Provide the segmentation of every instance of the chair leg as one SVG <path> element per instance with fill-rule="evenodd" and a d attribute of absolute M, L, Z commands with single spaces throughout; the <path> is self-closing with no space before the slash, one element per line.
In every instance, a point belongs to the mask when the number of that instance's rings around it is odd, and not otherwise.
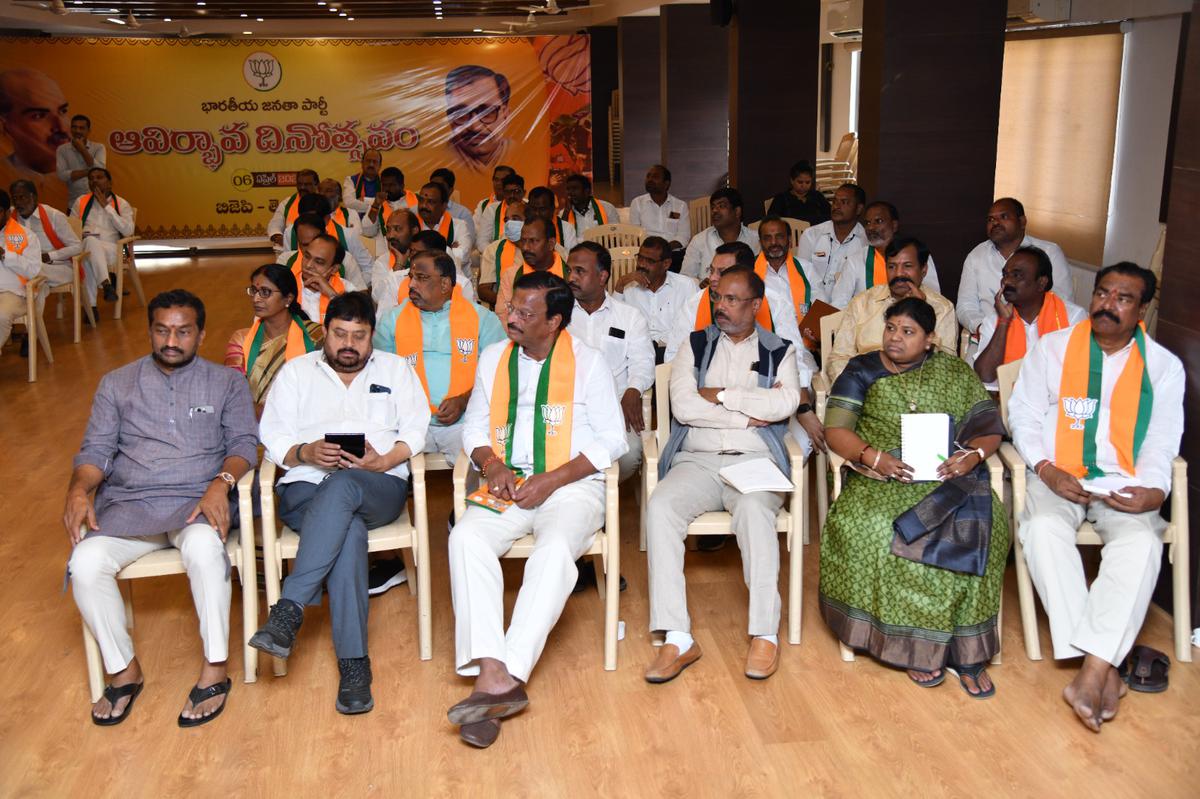
<path fill-rule="evenodd" d="M 401 550 L 401 556 L 403 560 L 407 578 L 406 582 L 411 596 L 416 596 L 418 592 L 416 583 L 417 571 L 412 549 L 406 547 Z"/>
<path fill-rule="evenodd" d="M 104 681 L 105 676 L 101 654 L 97 642 L 85 623 L 82 626 L 89 690 L 92 703 L 98 702 L 103 693 Z"/>
<path fill-rule="evenodd" d="M 272 607 L 278 603 L 281 591 L 280 574 L 280 565 L 275 552 L 268 551 L 264 546 L 264 579 L 268 608 Z M 276 677 L 286 676 L 287 672 L 286 658 L 272 658 L 272 663 L 273 672 Z"/>
<path fill-rule="evenodd" d="M 829 498 L 828 475 L 829 466 L 827 454 L 819 451 L 817 453 L 815 473 L 817 494 L 818 528 L 823 529 L 829 506 Z"/>
<path fill-rule="evenodd" d="M 1182 546 L 1178 543 L 1172 545 L 1173 612 L 1176 654 L 1176 659 L 1181 662 L 1192 662 L 1193 658 L 1190 633 L 1191 606 L 1189 592 L 1189 560 L 1187 546 L 1188 527 L 1183 526 L 1181 533 L 1177 533 L 1177 542 L 1183 542 Z"/>
<path fill-rule="evenodd" d="M 839 641 L 839 646 L 841 659 L 845 662 L 851 662 L 855 661 L 855 654 L 854 650 L 843 643 Z"/>
<path fill-rule="evenodd" d="M 647 511 L 647 501 L 649 492 L 646 487 L 645 475 L 641 475 L 640 496 L 640 515 L 639 519 L 640 535 L 640 551 L 644 553 L 647 549 L 647 531 L 646 527 Z M 646 466 L 643 464 L 643 472 Z"/>
<path fill-rule="evenodd" d="M 240 564 L 239 575 L 242 585 L 242 628 L 244 668 L 244 683 L 253 683 L 257 681 L 258 663 L 258 651 L 249 645 L 249 640 L 257 629 L 258 621 L 258 602 L 257 571 L 255 565 L 252 561 L 250 564 Z M 252 535 L 253 531 L 251 520 L 248 534 Z"/>
<path fill-rule="evenodd" d="M 124 286 L 124 279 L 125 267 L 122 256 L 118 255 L 119 262 L 116 269 L 116 281 L 115 290 L 117 299 L 114 305 L 114 319 L 121 320 L 123 306 Z"/>
<path fill-rule="evenodd" d="M 53 364 L 53 354 L 48 336 L 48 332 L 45 325 L 44 319 L 40 313 L 35 320 L 37 337 L 46 357 L 47 363 Z"/>
<path fill-rule="evenodd" d="M 619 541 L 609 541 L 607 548 L 607 562 L 604 574 L 606 585 L 605 597 L 604 644 L 604 667 L 606 671 L 614 671 L 617 667 L 617 655 L 620 585 L 620 576 Z M 596 574 L 599 583 L 600 574 Z"/>
<path fill-rule="evenodd" d="M 146 307 L 146 301 L 145 294 L 136 265 L 136 260 L 131 254 L 125 268 L 129 270 L 130 279 L 134 288 L 134 292 L 142 306 Z"/>
<path fill-rule="evenodd" d="M 790 563 L 789 570 L 788 625 L 788 637 L 790 645 L 799 645 L 801 641 L 803 561 L 803 553 L 804 547 L 793 533 L 789 556 Z"/>
<path fill-rule="evenodd" d="M 417 552 L 416 579 L 418 586 L 417 600 L 418 608 L 418 632 L 419 656 L 421 660 L 432 660 L 431 606 L 431 593 L 430 554 L 427 546 Z"/>
<path fill-rule="evenodd" d="M 94 330 L 97 326 L 97 318 L 93 315 L 91 306 L 85 303 L 81 294 L 78 300 L 81 306 L 81 311 L 86 318 L 90 327 Z"/>
<path fill-rule="evenodd" d="M 1021 618 L 1026 653 L 1030 660 L 1042 660 L 1036 614 L 1036 607 L 1033 586 L 1019 536 L 1019 526 L 1014 526 L 1013 531 L 1014 559 L 1016 567 L 1016 575 Z"/>

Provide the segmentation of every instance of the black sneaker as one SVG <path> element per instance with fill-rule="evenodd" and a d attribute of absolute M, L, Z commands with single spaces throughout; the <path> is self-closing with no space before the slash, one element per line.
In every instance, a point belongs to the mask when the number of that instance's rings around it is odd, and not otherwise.
<path fill-rule="evenodd" d="M 594 562 L 590 557 L 586 556 L 576 561 L 578 573 L 577 581 L 572 591 L 573 594 L 581 593 L 596 585 L 596 575 Z M 619 579 L 620 591 L 624 592 L 628 586 L 626 580 L 622 575 Z"/>
<path fill-rule="evenodd" d="M 370 689 L 372 679 L 369 656 L 358 658 L 342 658 L 338 660 L 340 682 L 335 705 L 336 710 L 340 713 L 348 715 L 366 713 L 373 709 L 374 704 Z"/>
<path fill-rule="evenodd" d="M 285 658 L 289 656 L 297 633 L 303 621 L 303 608 L 296 602 L 281 598 L 271 609 L 266 624 L 251 637 L 249 644 L 253 647 L 275 657 Z"/>
<path fill-rule="evenodd" d="M 727 535 L 720 534 L 716 535 L 705 535 L 697 536 L 697 550 L 703 552 L 714 552 L 722 550 L 727 542 L 733 536 Z"/>
<path fill-rule="evenodd" d="M 387 559 L 377 560 L 371 567 L 368 574 L 368 596 L 377 596 L 386 592 L 391 588 L 407 582 L 407 576 L 402 558 Z"/>
<path fill-rule="evenodd" d="M 112 302 L 116 302 L 118 298 L 114 285 L 110 282 L 106 282 L 101 286 L 103 298 L 107 301 Z"/>

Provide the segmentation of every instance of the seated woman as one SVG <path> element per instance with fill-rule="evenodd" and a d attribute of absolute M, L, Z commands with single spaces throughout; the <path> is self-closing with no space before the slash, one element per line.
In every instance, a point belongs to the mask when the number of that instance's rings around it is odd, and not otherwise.
<path fill-rule="evenodd" d="M 1003 430 L 996 406 L 971 368 L 962 360 L 935 350 L 935 314 L 928 302 L 906 297 L 887 309 L 882 350 L 854 357 L 831 388 L 825 420 L 827 444 L 853 467 L 830 510 L 821 538 L 820 599 L 823 618 L 846 646 L 867 650 L 880 661 L 906 669 L 910 679 L 922 687 L 934 687 L 951 671 L 971 697 L 987 698 L 996 691 L 985 669 L 999 647 L 998 613 L 1009 540 L 1007 519 L 999 499 L 992 494 L 984 460 L 998 448 Z M 913 469 L 901 460 L 901 414 L 948 413 L 957 450 L 938 467 L 939 481 L 913 481 Z"/>
<path fill-rule="evenodd" d="M 234 332 L 227 346 L 224 364 L 247 375 L 252 397 L 260 414 L 268 390 L 280 366 L 288 360 L 320 348 L 324 338 L 324 329 L 320 323 L 309 320 L 297 301 L 299 291 L 294 275 L 287 267 L 276 264 L 265 264 L 252 273 L 247 293 L 252 299 L 255 317 L 251 326 Z"/>
<path fill-rule="evenodd" d="M 790 188 L 778 194 L 772 199 L 767 214 L 797 219 L 815 225 L 828 221 L 831 217 L 830 202 L 820 191 L 814 188 L 815 182 L 814 168 L 806 161 L 801 161 L 794 164 L 789 171 Z"/>

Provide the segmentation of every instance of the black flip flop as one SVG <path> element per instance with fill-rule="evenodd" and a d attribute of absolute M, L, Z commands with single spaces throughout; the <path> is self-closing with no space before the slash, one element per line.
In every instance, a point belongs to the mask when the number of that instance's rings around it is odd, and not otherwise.
<path fill-rule="evenodd" d="M 188 698 L 194 709 L 198 704 L 220 695 L 228 695 L 231 687 L 231 681 L 228 677 L 224 682 L 214 684 L 204 688 L 194 686 L 191 690 Z M 211 715 L 195 718 L 188 718 L 180 714 L 177 720 L 179 727 L 184 728 L 196 727 L 212 721 L 222 713 L 227 703 L 227 698 Z"/>
<path fill-rule="evenodd" d="M 974 699 L 986 699 L 995 695 L 996 687 L 994 681 L 991 688 L 985 691 L 981 690 L 977 693 L 971 692 L 965 682 L 963 677 L 970 677 L 975 683 L 976 688 L 979 688 L 979 677 L 987 668 L 989 664 L 985 662 L 969 666 L 957 665 L 947 665 L 945 669 L 957 678 L 962 689 L 968 696 Z"/>
<path fill-rule="evenodd" d="M 1134 647 L 1127 660 L 1119 670 L 1120 677 L 1127 683 L 1131 690 L 1149 693 L 1159 693 L 1168 689 L 1168 673 L 1170 665 L 1169 657 L 1164 653 L 1147 646 L 1141 645 Z"/>
<path fill-rule="evenodd" d="M 144 681 L 132 683 L 121 686 L 106 685 L 102 694 L 109 702 L 114 709 L 116 704 L 120 699 L 128 696 L 129 700 L 122 712 L 119 716 L 111 716 L 103 720 L 91 713 L 93 723 L 99 726 L 112 726 L 122 723 L 130 713 L 136 699 L 144 687 Z"/>
<path fill-rule="evenodd" d="M 921 681 L 914 678 L 910 675 L 905 674 L 911 682 L 919 687 L 926 688 L 933 688 L 942 684 L 946 678 L 946 669 L 942 667 L 940 675 L 926 681 Z M 922 672 L 926 674 L 930 674 L 933 672 Z"/>

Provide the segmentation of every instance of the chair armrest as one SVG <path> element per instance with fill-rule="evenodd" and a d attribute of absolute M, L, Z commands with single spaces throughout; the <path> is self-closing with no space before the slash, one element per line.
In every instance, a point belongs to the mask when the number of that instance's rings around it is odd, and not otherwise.
<path fill-rule="evenodd" d="M 790 433 L 785 435 L 784 441 L 790 462 L 790 478 L 795 489 L 804 478 L 803 471 L 804 467 L 805 455 L 803 448 L 793 437 Z"/>
<path fill-rule="evenodd" d="M 660 454 L 657 436 L 649 429 L 643 437 L 643 463 L 642 468 L 647 500 L 657 483 Z"/>
<path fill-rule="evenodd" d="M 830 388 L 830 382 L 826 374 L 822 371 L 813 374 L 811 387 L 815 395 L 815 404 L 814 408 L 819 419 L 823 422 Z"/>
<path fill-rule="evenodd" d="M 142 239 L 141 235 L 132 235 L 132 236 L 120 238 L 116 243 L 118 248 L 122 247 L 122 246 L 131 244 Z"/>
<path fill-rule="evenodd" d="M 989 474 L 989 480 L 991 488 L 1002 501 L 1004 494 L 1004 465 L 995 453 L 986 459 L 986 463 Z"/>
<path fill-rule="evenodd" d="M 466 509 L 466 481 L 470 464 L 470 454 L 463 452 L 456 460 L 452 476 L 455 520 L 460 521 Z"/>
<path fill-rule="evenodd" d="M 424 452 L 421 452 L 410 455 L 409 464 L 412 480 L 414 481 L 419 479 L 424 482 L 426 471 Z"/>
<path fill-rule="evenodd" d="M 259 468 L 259 478 L 260 490 L 265 497 L 273 494 L 273 488 L 276 476 L 277 468 L 276 464 L 268 458 L 264 457 Z M 253 474 L 252 471 L 247 474 Z"/>
<path fill-rule="evenodd" d="M 1014 445 L 1008 442 L 1002 442 L 997 454 L 1004 465 L 1008 468 L 1012 482 L 1013 510 L 1013 519 L 1017 518 L 1023 511 L 1026 488 L 1026 464 Z"/>
<path fill-rule="evenodd" d="M 650 424 L 652 417 L 652 404 L 651 397 L 653 388 L 642 393 L 642 405 L 643 419 L 646 431 L 650 429 Z"/>
<path fill-rule="evenodd" d="M 828 451 L 828 456 L 830 467 L 833 477 L 832 490 L 830 494 L 830 501 L 835 500 L 840 493 L 842 486 L 842 468 L 847 461 L 839 455 L 830 447 Z"/>
<path fill-rule="evenodd" d="M 240 539 L 239 545 L 242 561 L 242 569 L 249 569 L 255 558 L 255 552 L 253 502 L 252 498 L 255 472 L 253 464 L 237 482 L 236 487 L 238 502 Z"/>

